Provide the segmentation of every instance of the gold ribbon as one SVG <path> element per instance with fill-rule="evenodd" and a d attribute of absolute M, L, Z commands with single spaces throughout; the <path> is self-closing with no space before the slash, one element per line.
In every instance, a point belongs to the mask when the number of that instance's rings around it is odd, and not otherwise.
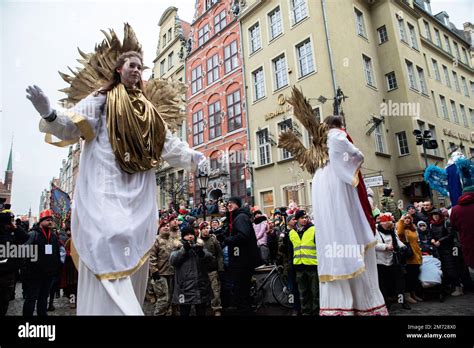
<path fill-rule="evenodd" d="M 167 127 L 161 116 L 153 105 L 142 93 L 140 89 L 131 89 L 127 90 L 123 84 L 119 84 L 107 93 L 107 126 L 109 134 L 109 140 L 116 158 L 122 170 L 130 174 L 149 170 L 156 167 L 160 159 L 165 139 Z"/>

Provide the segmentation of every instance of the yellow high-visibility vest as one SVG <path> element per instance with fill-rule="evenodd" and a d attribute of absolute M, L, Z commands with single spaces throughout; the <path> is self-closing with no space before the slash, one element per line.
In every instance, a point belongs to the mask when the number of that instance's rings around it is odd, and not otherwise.
<path fill-rule="evenodd" d="M 317 256 L 316 246 L 315 241 L 315 227 L 311 225 L 303 234 L 301 239 L 298 234 L 294 229 L 290 231 L 289 238 L 293 246 L 293 255 L 294 253 L 293 262 L 294 265 L 318 265 Z"/>

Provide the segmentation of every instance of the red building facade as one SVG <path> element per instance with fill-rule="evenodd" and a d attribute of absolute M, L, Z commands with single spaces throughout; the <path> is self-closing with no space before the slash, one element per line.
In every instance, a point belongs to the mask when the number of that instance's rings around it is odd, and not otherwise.
<path fill-rule="evenodd" d="M 210 161 L 208 195 L 212 200 L 221 197 L 239 196 L 249 202 L 246 188 L 250 186 L 246 164 L 248 146 L 247 135 L 247 117 L 245 109 L 245 96 L 239 23 L 236 19 L 234 0 L 197 0 L 195 16 L 191 25 L 190 37 L 187 42 L 186 73 L 186 81 L 189 86 L 187 95 L 188 109 L 188 143 L 195 149 L 204 153 Z M 193 185 L 195 194 L 194 202 L 199 202 L 199 189 Z"/>

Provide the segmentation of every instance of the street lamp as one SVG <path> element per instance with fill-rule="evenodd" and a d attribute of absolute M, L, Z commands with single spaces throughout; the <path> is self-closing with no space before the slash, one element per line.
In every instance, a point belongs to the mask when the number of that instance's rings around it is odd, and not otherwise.
<path fill-rule="evenodd" d="M 203 220 L 206 221 L 206 210 L 205 199 L 207 195 L 208 180 L 209 178 L 208 174 L 204 171 L 200 170 L 196 178 L 199 186 L 200 191 L 201 201 L 203 208 Z"/>
<path fill-rule="evenodd" d="M 428 161 L 427 156 L 426 149 L 434 149 L 438 148 L 438 144 L 436 140 L 432 139 L 431 140 L 432 136 L 431 131 L 427 130 L 422 131 L 418 129 L 416 129 L 412 132 L 416 139 L 416 145 L 423 145 L 423 150 L 425 162 L 425 171 L 428 166 Z M 430 198 L 432 201 L 432 193 L 430 188 L 429 191 Z"/>

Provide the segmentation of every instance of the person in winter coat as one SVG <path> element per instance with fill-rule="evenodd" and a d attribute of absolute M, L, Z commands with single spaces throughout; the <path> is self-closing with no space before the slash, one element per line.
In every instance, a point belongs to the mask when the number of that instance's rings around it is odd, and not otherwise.
<path fill-rule="evenodd" d="M 395 296 L 404 309 L 411 309 L 410 305 L 406 302 L 404 294 L 405 288 L 405 283 L 403 271 L 404 265 L 399 264 L 399 259 L 394 258 L 394 252 L 399 252 L 402 248 L 406 248 L 395 233 L 394 219 L 392 213 L 383 213 L 380 217 L 380 222 L 377 226 L 376 237 L 377 243 L 375 247 L 379 282 L 379 286 L 385 300 L 386 305 L 390 307 L 389 299 Z"/>
<path fill-rule="evenodd" d="M 420 287 L 419 281 L 418 279 L 420 271 L 420 266 L 422 262 L 422 256 L 415 225 L 413 223 L 413 218 L 408 214 L 404 214 L 397 224 L 397 234 L 402 243 L 409 245 L 414 254 L 406 261 L 406 291 L 404 295 L 406 302 L 414 304 L 423 300 L 419 297 L 415 293 Z"/>
<path fill-rule="evenodd" d="M 401 213 L 396 203 L 393 198 L 393 193 L 391 188 L 384 188 L 383 191 L 383 196 L 381 200 L 382 210 L 384 212 L 390 212 L 394 217 L 397 222 L 401 218 Z"/>
<path fill-rule="evenodd" d="M 232 197 L 228 200 L 229 220 L 229 234 L 225 239 L 225 243 L 228 247 L 229 259 L 229 267 L 232 275 L 234 304 L 237 308 L 237 314 L 241 314 L 248 315 L 252 314 L 250 293 L 251 279 L 255 268 L 260 264 L 260 260 L 255 233 L 252 224 L 249 210 L 242 207 L 242 201 L 240 197 Z"/>
<path fill-rule="evenodd" d="M 185 317 L 190 316 L 191 306 L 194 305 L 197 316 L 204 316 L 206 311 L 206 307 L 210 305 L 212 296 L 212 292 L 211 285 L 208 274 L 208 267 L 216 260 L 208 251 L 204 249 L 204 244 L 202 240 L 196 241 L 194 227 L 188 226 L 181 230 L 182 245 L 179 249 L 172 252 L 170 258 L 170 263 L 175 269 L 173 300 L 173 304 L 179 304 L 181 316 Z"/>
<path fill-rule="evenodd" d="M 220 316 L 222 308 L 221 301 L 221 284 L 220 279 L 224 271 L 224 266 L 223 253 L 220 244 L 217 239 L 215 235 L 210 234 L 210 230 L 208 222 L 203 222 L 199 225 L 200 231 L 200 237 L 204 243 L 204 249 L 208 251 L 214 258 L 214 260 L 208 267 L 208 274 L 211 282 L 211 286 L 213 293 L 213 298 L 211 304 L 211 306 L 215 316 Z"/>
<path fill-rule="evenodd" d="M 7 255 L 0 255 L 0 317 L 6 315 L 9 306 L 9 302 L 14 294 L 15 280 L 15 276 L 20 266 L 20 259 L 3 257 Z M 13 215 L 9 212 L 2 212 L 0 215 L 0 245 L 6 249 L 9 249 L 13 246 L 19 246 L 26 242 L 28 235 L 19 225 L 13 225 Z"/>
<path fill-rule="evenodd" d="M 464 187 L 463 193 L 458 200 L 458 204 L 452 208 L 450 218 L 451 225 L 459 234 L 462 252 L 465 264 L 469 267 L 474 279 L 474 186 Z"/>
<path fill-rule="evenodd" d="M 40 213 L 40 219 L 39 224 L 34 227 L 29 234 L 29 239 L 25 244 L 37 247 L 38 253 L 38 258 L 35 262 L 31 259 L 26 259 L 22 267 L 22 280 L 25 286 L 25 299 L 23 307 L 23 316 L 32 316 L 36 306 L 37 316 L 47 316 L 47 300 L 52 285 L 53 277 L 58 273 L 61 262 L 60 257 L 59 243 L 55 234 L 52 230 L 54 226 L 51 210 L 45 210 Z"/>
<path fill-rule="evenodd" d="M 426 253 L 430 255 L 432 255 L 437 258 L 439 258 L 438 251 L 437 253 L 437 249 L 432 243 L 432 233 L 428 226 L 424 221 L 420 220 L 417 224 L 417 231 L 419 239 L 419 243 L 422 253 Z"/>
<path fill-rule="evenodd" d="M 436 209 L 430 212 L 430 220 L 432 236 L 432 244 L 437 248 L 441 263 L 443 274 L 443 283 L 447 291 L 448 286 L 456 290 L 450 294 L 453 296 L 458 296 L 463 295 L 458 267 L 456 258 L 453 253 L 455 234 L 450 225 L 443 215 L 440 210 Z"/>
<path fill-rule="evenodd" d="M 268 263 L 269 254 L 269 250 L 267 242 L 267 235 L 269 230 L 269 226 L 267 217 L 259 210 L 258 210 L 253 213 L 254 216 L 253 225 L 257 241 L 257 245 L 260 251 L 260 257 L 264 263 Z"/>

